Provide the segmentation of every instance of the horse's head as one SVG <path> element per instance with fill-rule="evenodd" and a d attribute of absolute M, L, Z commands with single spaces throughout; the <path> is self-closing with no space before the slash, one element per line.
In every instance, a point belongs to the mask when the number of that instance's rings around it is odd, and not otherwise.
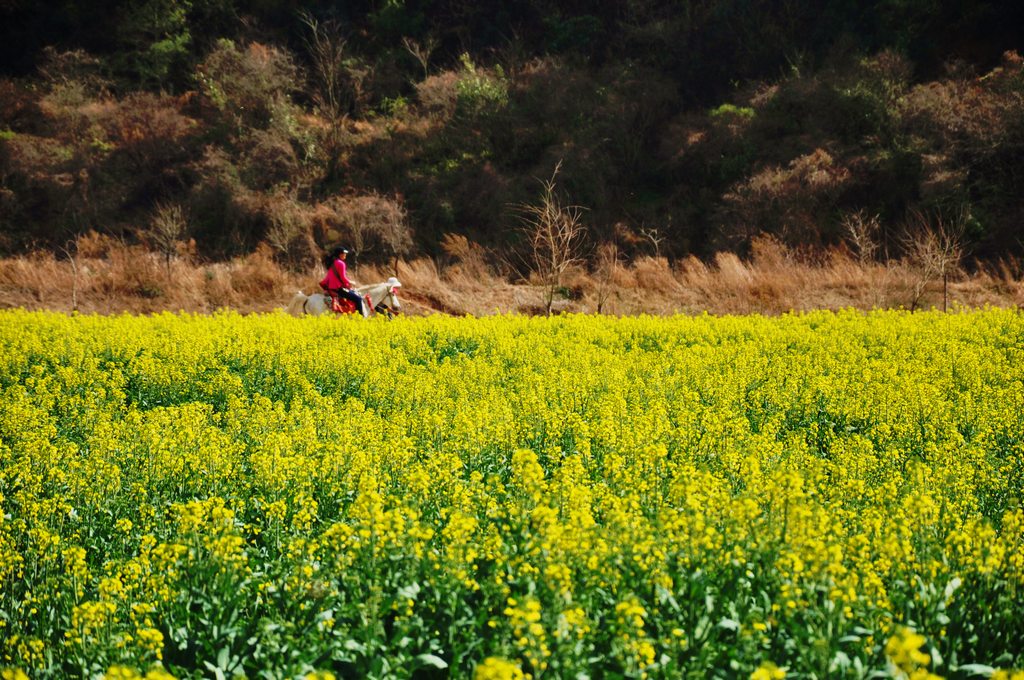
<path fill-rule="evenodd" d="M 396 277 L 392 276 L 386 281 L 386 294 L 383 301 L 393 312 L 400 313 L 401 309 L 401 304 L 397 294 L 397 290 L 402 285 Z"/>

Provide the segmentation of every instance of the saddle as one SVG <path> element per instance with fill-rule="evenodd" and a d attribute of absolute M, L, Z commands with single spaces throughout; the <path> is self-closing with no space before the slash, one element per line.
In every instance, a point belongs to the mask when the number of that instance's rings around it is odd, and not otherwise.
<path fill-rule="evenodd" d="M 330 291 L 329 296 L 331 300 L 331 310 L 336 313 L 341 314 L 354 314 L 358 312 L 354 303 L 349 299 L 341 297 Z M 369 310 L 370 308 L 370 301 L 368 297 L 364 295 L 364 303 Z"/>

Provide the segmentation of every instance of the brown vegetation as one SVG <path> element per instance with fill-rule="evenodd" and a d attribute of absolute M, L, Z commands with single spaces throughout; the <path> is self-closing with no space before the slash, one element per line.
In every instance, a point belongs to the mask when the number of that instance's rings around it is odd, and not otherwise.
<path fill-rule="evenodd" d="M 308 65 L 282 46 L 218 39 L 194 66 L 194 89 L 177 96 L 144 91 L 119 92 L 105 79 L 94 58 L 82 52 L 49 51 L 33 81 L 0 77 L 0 255 L 59 249 L 89 229 L 166 251 L 154 236 L 169 206 L 179 206 L 186 219 L 181 239 L 193 239 L 203 260 L 239 258 L 266 243 L 280 265 L 297 270 L 314 265 L 320 250 L 340 240 L 377 264 L 440 254 L 444 234 L 460 234 L 487 247 L 492 267 L 533 257 L 516 207 L 534 203 L 537 177 L 557 176 L 567 204 L 582 205 L 580 254 L 592 268 L 601 243 L 614 242 L 623 257 L 713 258 L 721 250 L 749 256 L 753 238 L 767 232 L 794 249 L 829 250 L 847 240 L 853 220 L 874 226 L 875 258 L 905 257 L 904 226 L 921 212 L 948 221 L 964 215 L 963 248 L 973 256 L 990 262 L 1007 252 L 1020 255 L 1017 157 L 1024 141 L 1024 62 L 1012 51 L 984 74 L 951 67 L 944 76 L 915 84 L 911 62 L 889 49 L 867 58 L 838 60 L 827 68 L 750 83 L 724 104 L 708 109 L 682 107 L 675 84 L 659 71 L 613 63 L 588 70 L 555 55 L 484 66 L 463 53 L 457 63 L 431 71 L 427 45 L 405 45 L 420 67 L 394 95 L 371 101 L 366 80 L 385 77 L 355 56 L 335 25 L 306 17 Z"/>
<path fill-rule="evenodd" d="M 672 263 L 663 257 L 641 257 L 627 264 L 612 245 L 604 246 L 591 270 L 577 264 L 564 272 L 552 308 L 555 313 L 656 314 L 774 314 L 815 309 L 930 308 L 1024 305 L 1024 268 L 1014 260 L 966 273 L 953 261 L 948 232 L 936 232 L 915 246 L 917 255 L 886 263 L 863 259 L 845 248 L 833 249 L 817 259 L 807 259 L 770 236 L 754 238 L 751 257 L 744 259 L 724 250 L 707 262 L 691 257 Z M 181 311 L 205 313 L 226 307 L 242 312 L 264 312 L 283 307 L 295 290 L 314 291 L 321 274 L 315 267 L 297 271 L 280 266 L 266 246 L 247 256 L 212 264 L 195 261 L 192 243 L 182 243 L 172 257 L 91 233 L 82 237 L 59 257 L 43 252 L 0 260 L 0 306 L 98 313 Z M 406 314 L 487 315 L 497 313 L 545 314 L 550 288 L 542 282 L 512 281 L 487 265 L 482 247 L 454 234 L 444 240 L 448 255 L 444 263 L 428 258 L 398 261 L 397 274 L 403 284 L 401 296 Z M 396 269 L 366 265 L 353 267 L 353 279 L 361 284 L 387 279 Z"/>
<path fill-rule="evenodd" d="M 336 11 L 308 1 L 252 3 L 166 1 L 175 12 L 151 12 L 149 1 L 99 24 L 73 0 L 47 8 L 20 5 L 37 20 L 17 69 L 0 68 L 0 253 L 9 282 L 4 304 L 38 304 L 51 293 L 30 282 L 36 270 L 72 278 L 71 306 L 101 310 L 273 306 L 267 295 L 314 279 L 321 254 L 334 244 L 350 247 L 352 261 L 383 276 L 404 272 L 425 307 L 456 313 L 484 310 L 635 312 L 642 309 L 776 312 L 813 306 L 930 306 L 940 286 L 942 308 L 966 290 L 1003 266 L 1000 259 L 1023 258 L 1020 157 L 1024 144 L 1024 66 L 1018 42 L 994 29 L 996 16 L 1019 17 L 1019 10 L 959 17 L 954 1 L 918 4 L 952 11 L 942 23 L 890 22 L 891 1 L 828 0 L 828 10 L 797 3 L 763 3 L 722 25 L 710 3 L 690 3 L 686 21 L 665 21 L 669 6 L 643 4 L 598 16 L 531 2 L 517 29 L 493 31 L 500 3 L 468 6 L 443 0 Z M 994 35 L 983 55 L 908 48 L 946 35 Z M 103 256 L 89 256 L 87 244 L 105 240 Z M 117 42 L 102 41 L 110 19 Z"/>

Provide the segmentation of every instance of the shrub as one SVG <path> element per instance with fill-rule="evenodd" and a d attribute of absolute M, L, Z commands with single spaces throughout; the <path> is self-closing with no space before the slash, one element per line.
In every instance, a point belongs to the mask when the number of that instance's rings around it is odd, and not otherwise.
<path fill-rule="evenodd" d="M 301 174 L 300 162 L 290 141 L 275 131 L 255 130 L 244 140 L 245 146 L 240 167 L 240 176 L 247 187 L 257 190 L 269 190 L 276 186 L 294 186 Z"/>
<path fill-rule="evenodd" d="M 725 239 L 734 244 L 746 244 L 756 233 L 765 232 L 778 236 L 788 243 L 823 244 L 831 237 L 820 228 L 835 207 L 838 196 L 850 180 L 850 172 L 826 151 L 820 148 L 811 153 L 795 158 L 786 167 L 769 166 L 734 187 L 724 197 L 725 208 L 721 216 L 721 232 Z"/>
<path fill-rule="evenodd" d="M 1020 113 L 1024 108 L 1024 62 L 1014 53 L 1007 53 L 1002 66 L 979 78 L 954 77 L 922 84 L 912 88 L 901 102 L 900 110 L 901 122 L 910 131 L 927 135 L 934 144 L 958 156 L 974 159 L 991 155 L 1016 136 L 1021 135 Z"/>
<path fill-rule="evenodd" d="M 460 58 L 462 69 L 456 85 L 456 114 L 461 115 L 473 120 L 493 114 L 505 108 L 509 101 L 508 81 L 501 66 L 497 66 L 492 69 L 481 69 L 474 64 L 468 54 L 463 53 Z"/>
<path fill-rule="evenodd" d="M 93 163 L 100 166 L 107 183 L 101 188 L 109 194 L 105 199 L 113 213 L 108 217 L 112 221 L 119 221 L 118 212 L 126 208 L 151 205 L 153 201 L 172 197 L 189 184 L 188 164 L 199 155 L 198 137 L 200 130 L 196 121 L 181 112 L 178 100 L 168 96 L 141 92 L 131 94 L 97 111 L 91 154 L 95 157 Z"/>
<path fill-rule="evenodd" d="M 3 139 L 10 139 L 13 134 L 20 133 L 31 133 L 38 134 L 43 122 L 37 95 L 22 83 L 6 78 L 0 78 L 0 128 L 4 133 Z"/>
<path fill-rule="evenodd" d="M 275 116 L 286 112 L 290 105 L 290 95 L 301 82 L 299 68 L 290 54 L 282 49 L 254 42 L 241 49 L 231 40 L 222 40 L 198 67 L 197 74 L 201 91 L 206 101 L 234 128 L 253 127 L 263 129 L 269 127 Z"/>
<path fill-rule="evenodd" d="M 486 249 L 478 243 L 471 241 L 464 235 L 451 233 L 446 233 L 441 240 L 440 247 L 445 254 L 456 262 L 448 276 L 460 275 L 469 283 L 488 281 L 491 277 L 491 272 L 487 264 L 488 257 Z"/>
<path fill-rule="evenodd" d="M 400 200 L 374 193 L 358 195 L 334 197 L 325 203 L 332 213 L 331 224 L 324 234 L 329 242 L 346 241 L 359 257 L 380 261 L 399 257 L 408 253 L 412 245 L 412 234 L 404 206 Z"/>
<path fill-rule="evenodd" d="M 458 100 L 459 74 L 454 71 L 446 71 L 439 74 L 428 77 L 415 85 L 417 100 L 422 108 L 429 114 L 436 117 L 442 121 L 446 121 L 454 115 Z"/>
<path fill-rule="evenodd" d="M 267 196 L 264 205 L 265 218 L 268 222 L 264 238 L 276 257 L 291 269 L 298 270 L 313 265 L 317 260 L 318 249 L 312 237 L 310 228 L 309 209 L 298 202 L 284 191 L 278 191 Z"/>
<path fill-rule="evenodd" d="M 224 150 L 211 146 L 206 149 L 201 159 L 192 164 L 191 168 L 199 180 L 190 189 L 188 196 L 189 212 L 194 218 L 194 233 L 200 248 L 209 254 L 218 257 L 237 254 L 251 250 L 262 237 L 262 231 L 255 228 L 258 224 L 259 202 L 256 196 L 243 184 L 238 167 Z"/>
<path fill-rule="evenodd" d="M 951 220 L 967 205 L 972 218 L 968 226 L 968 237 L 982 245 L 979 254 L 1001 254 L 1007 243 L 1016 243 L 1020 217 L 1016 201 L 1020 191 L 1016 179 L 1019 160 L 1017 151 L 1024 142 L 1024 62 L 1013 52 L 1006 54 L 1000 66 L 979 77 L 955 73 L 942 80 L 918 85 L 909 91 L 899 107 L 900 122 L 905 134 L 914 138 L 924 155 L 920 190 L 925 200 L 921 208 L 939 212 Z"/>
<path fill-rule="evenodd" d="M 738 106 L 729 103 L 725 103 L 711 110 L 708 114 L 713 118 L 733 116 L 744 118 L 753 118 L 755 115 L 755 111 L 752 107 Z"/>

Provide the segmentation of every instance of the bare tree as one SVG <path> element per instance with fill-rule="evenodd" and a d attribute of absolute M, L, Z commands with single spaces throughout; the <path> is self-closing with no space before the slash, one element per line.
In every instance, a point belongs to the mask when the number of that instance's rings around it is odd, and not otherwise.
<path fill-rule="evenodd" d="M 438 44 L 436 38 L 429 35 L 425 42 L 421 43 L 409 37 L 403 37 L 402 41 L 403 45 L 408 53 L 415 58 L 422 68 L 424 79 L 429 75 L 429 61 Z"/>
<path fill-rule="evenodd" d="M 555 295 L 561 285 L 563 275 L 569 267 L 580 261 L 579 253 L 586 230 L 581 221 L 583 208 L 575 205 L 564 205 L 557 191 L 556 178 L 561 166 L 560 161 L 549 179 L 542 183 L 543 189 L 539 203 L 532 205 L 522 205 L 517 208 L 521 214 L 522 230 L 530 246 L 529 257 L 532 270 L 543 281 L 546 313 L 551 314 Z"/>
<path fill-rule="evenodd" d="M 386 222 L 379 231 L 382 244 L 391 259 L 393 273 L 397 274 L 399 259 L 409 254 L 413 247 L 412 231 L 409 225 L 407 212 L 401 203 L 397 202 L 400 219 Z"/>
<path fill-rule="evenodd" d="M 909 263 L 917 274 L 912 286 L 911 310 L 916 309 L 928 285 L 933 281 L 941 278 L 943 285 L 943 312 L 948 310 L 948 283 L 950 275 L 958 271 L 963 254 L 964 225 L 966 216 L 962 214 L 951 224 L 937 218 L 934 223 L 921 213 L 915 213 L 915 220 L 917 227 L 907 232 L 901 240 Z"/>
<path fill-rule="evenodd" d="M 308 12 L 304 12 L 300 15 L 309 32 L 305 41 L 312 62 L 313 98 L 315 104 L 327 121 L 328 127 L 324 142 L 327 159 L 326 173 L 328 178 L 334 177 L 338 170 L 341 152 L 346 136 L 346 126 L 350 109 L 360 102 L 368 73 L 357 68 L 353 74 L 353 65 L 346 59 L 347 42 L 338 23 L 334 20 L 321 23 Z"/>
<path fill-rule="evenodd" d="M 878 237 L 880 232 L 880 223 L 878 215 L 868 215 L 863 209 L 846 215 L 842 218 L 842 224 L 850 243 L 856 252 L 860 265 L 865 265 L 873 260 L 879 249 Z"/>
<path fill-rule="evenodd" d="M 407 212 L 399 197 L 389 197 L 374 193 L 355 196 L 338 196 L 327 202 L 337 224 L 336 236 L 347 238 L 350 246 L 361 256 L 375 250 L 390 259 L 393 268 L 396 272 L 399 258 L 409 253 L 413 245 L 412 232 L 409 226 Z"/>
<path fill-rule="evenodd" d="M 170 261 L 178 251 L 179 244 L 184 238 L 187 233 L 188 227 L 186 216 L 181 206 L 176 204 L 159 204 L 153 217 L 149 228 L 145 233 L 146 238 L 157 251 L 163 256 L 166 270 L 170 275 Z"/>
<path fill-rule="evenodd" d="M 342 37 L 340 28 L 336 22 L 330 21 L 322 24 L 308 12 L 304 12 L 300 15 L 303 22 L 309 30 L 309 34 L 305 41 L 313 65 L 312 72 L 314 80 L 314 101 L 318 108 L 332 121 L 338 120 L 343 116 L 345 109 L 345 77 L 344 64 L 347 41 Z"/>
<path fill-rule="evenodd" d="M 652 244 L 654 257 L 660 257 L 660 249 L 661 245 L 665 240 L 665 236 L 660 233 L 658 228 L 654 227 L 649 228 L 641 227 L 641 234 Z"/>
<path fill-rule="evenodd" d="M 286 263 L 288 267 L 296 271 L 309 264 L 314 257 L 308 218 L 300 204 L 289 196 L 280 196 L 270 202 L 268 208 L 269 225 L 265 234 L 265 240 L 280 261 Z"/>

